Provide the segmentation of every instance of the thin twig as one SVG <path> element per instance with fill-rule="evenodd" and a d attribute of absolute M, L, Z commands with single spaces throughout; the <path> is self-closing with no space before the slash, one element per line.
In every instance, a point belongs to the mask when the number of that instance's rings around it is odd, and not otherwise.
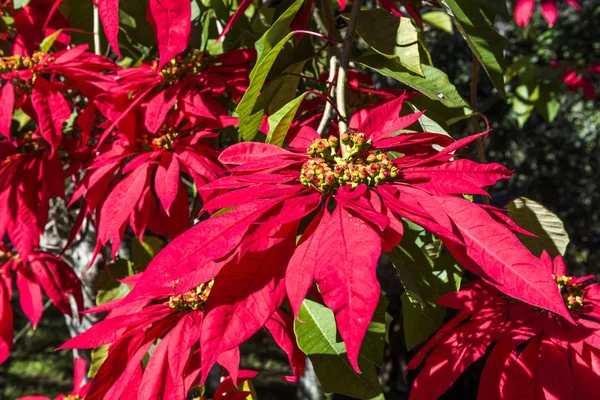
<path fill-rule="evenodd" d="M 470 84 L 470 96 L 472 111 L 474 114 L 472 120 L 473 135 L 479 133 L 479 117 L 477 101 L 478 79 L 479 79 L 480 65 L 478 60 L 473 53 L 472 60 L 472 74 Z M 482 136 L 476 140 L 476 149 L 479 162 L 483 163 L 487 163 Z M 485 204 L 489 204 L 489 199 L 487 196 L 483 196 L 483 201 Z"/>
<path fill-rule="evenodd" d="M 13 346 L 17 343 L 22 336 L 32 327 L 32 325 L 31 321 L 28 321 L 26 325 L 14 336 L 13 342 Z M 45 303 L 43 307 L 44 312 L 51 304 L 51 299 L 48 299 Z"/>
<path fill-rule="evenodd" d="M 330 57 L 329 74 L 327 82 L 327 96 L 331 96 L 331 92 L 333 88 L 332 84 L 335 78 L 336 73 L 337 61 L 337 57 L 334 55 Z M 317 131 L 321 137 L 322 136 L 330 117 L 332 109 L 332 105 L 330 102 L 326 102 L 324 112 L 321 120 L 318 127 Z"/>
<path fill-rule="evenodd" d="M 339 121 L 338 122 L 340 136 L 348 131 L 348 127 L 346 120 L 347 116 L 346 112 L 345 95 L 345 89 L 347 72 L 353 45 L 353 38 L 358 16 L 361 6 L 361 0 L 353 0 L 350 17 L 343 45 L 338 73 L 336 89 L 336 97 Z M 345 146 L 341 146 L 342 155 L 345 155 Z"/>
<path fill-rule="evenodd" d="M 94 2 L 93 7 L 93 24 L 94 46 L 94 51 L 96 55 L 100 55 L 101 54 L 100 43 L 100 36 L 99 32 L 100 26 L 99 12 L 98 7 L 96 2 Z"/>

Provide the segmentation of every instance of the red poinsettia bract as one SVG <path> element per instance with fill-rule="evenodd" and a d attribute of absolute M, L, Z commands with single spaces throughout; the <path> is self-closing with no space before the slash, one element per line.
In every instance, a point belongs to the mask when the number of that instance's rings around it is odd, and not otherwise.
<path fill-rule="evenodd" d="M 71 198 L 72 203 L 83 197 L 80 221 L 85 214 L 95 218 L 98 235 L 98 249 L 112 241 L 113 256 L 117 252 L 123 235 L 127 226 L 131 226 L 135 235 L 142 238 L 146 228 L 158 234 L 174 237 L 186 230 L 190 224 L 187 189 L 181 178 L 182 172 L 192 177 L 198 187 L 223 175 L 223 168 L 217 159 L 218 152 L 210 146 L 210 141 L 217 135 L 209 131 L 194 131 L 190 125 L 182 125 L 176 128 L 162 128 L 155 134 L 149 133 L 137 134 L 138 139 L 131 142 L 124 138 L 116 140 L 102 147 L 103 152 L 87 167 L 86 173 L 77 186 Z M 81 227 L 76 225 L 74 233 Z"/>
<path fill-rule="evenodd" d="M 417 368 L 425 358 L 424 366 L 417 378 L 411 392 L 410 399 L 432 399 L 441 396 L 467 368 L 491 349 L 481 376 L 478 398 L 487 400 L 500 399 L 576 399 L 596 398 L 600 387 L 600 284 L 588 282 L 593 276 L 578 278 L 568 276 L 562 259 L 559 255 L 553 261 L 545 251 L 541 258 L 548 272 L 552 273 L 573 318 L 574 324 L 568 322 L 552 313 L 509 298 L 487 283 L 480 281 L 468 283 L 459 292 L 448 294 L 439 299 L 438 304 L 461 310 L 460 314 L 444 326 L 420 351 L 410 362 L 408 368 Z"/>
<path fill-rule="evenodd" d="M 75 87 L 89 99 L 94 99 L 113 81 L 98 72 L 111 71 L 117 69 L 116 65 L 108 59 L 86 51 L 88 45 L 81 45 L 71 49 L 53 53 L 36 52 L 31 56 L 17 55 L 0 59 L 0 80 L 4 83 L 0 92 L 2 99 L 0 114 L 0 135 L 10 138 L 11 119 L 15 109 L 21 108 L 29 115 L 37 120 L 41 136 L 51 145 L 51 155 L 56 151 L 62 139 L 63 125 L 71 114 L 71 105 L 62 92 Z M 65 77 L 66 81 L 60 81 L 59 76 Z"/>
<path fill-rule="evenodd" d="M 86 363 L 84 359 L 80 358 L 75 358 L 74 364 L 73 391 L 68 395 L 61 394 L 55 397 L 54 400 L 81 400 L 86 398 L 87 392 L 89 388 L 89 383 L 82 385 L 86 374 Z M 32 396 L 27 396 L 19 398 L 18 400 L 49 400 L 51 399 L 45 396 L 39 396 L 36 395 Z"/>
<path fill-rule="evenodd" d="M 60 348 L 93 348 L 109 343 L 108 356 L 91 382 L 86 400 L 109 398 L 114 399 L 134 397 L 160 399 L 185 399 L 190 387 L 197 384 L 201 368 L 199 343 L 201 347 L 202 324 L 212 299 L 219 299 L 217 284 L 212 281 L 177 296 L 172 287 L 156 291 L 152 304 L 132 313 L 121 313 L 118 307 L 119 300 L 94 308 L 91 312 L 112 310 L 109 316 L 82 334 L 68 341 Z M 274 315 L 266 325 L 278 344 L 292 357 L 301 352 L 297 347 L 290 317 L 281 312 Z M 234 382 L 240 377 L 247 379 L 255 375 L 249 371 L 239 371 L 240 349 L 237 346 L 219 355 L 218 362 L 229 371 Z M 160 339 L 146 366 L 142 368 L 141 361 L 154 343 Z M 224 397 L 231 388 L 229 384 L 225 384 L 218 392 Z M 293 360 L 302 366 L 297 375 L 303 372 L 304 356 L 300 361 Z M 134 283 L 130 277 L 127 283 Z"/>
<path fill-rule="evenodd" d="M 215 56 L 197 51 L 184 55 L 176 56 L 162 67 L 158 62 L 142 64 L 140 67 L 124 69 L 117 74 L 115 83 L 106 96 L 109 101 L 120 100 L 110 107 L 120 106 L 122 110 L 116 112 L 113 123 L 106 132 L 136 111 L 143 113 L 143 122 L 149 133 L 156 133 L 164 124 L 170 112 L 174 114 L 174 119 L 178 122 L 186 118 L 194 123 L 199 122 L 217 127 L 231 126 L 237 122 L 237 118 L 229 117 L 226 108 L 215 98 L 229 93 L 236 101 L 241 98 L 249 83 L 250 62 L 256 58 L 256 52 L 253 48 L 244 50 L 236 50 Z M 133 126 L 129 120 L 127 124 L 120 124 L 119 127 L 130 140 L 135 130 L 135 120 Z"/>
<path fill-rule="evenodd" d="M 75 299 L 79 311 L 83 310 L 83 299 L 80 282 L 74 272 L 60 257 L 44 252 L 35 252 L 23 258 L 9 251 L 5 246 L 0 244 L 0 363 L 4 362 L 9 356 L 13 343 L 13 314 L 10 304 L 12 297 L 12 275 L 15 274 L 21 308 L 35 330 L 44 310 L 42 291 L 47 295 L 58 310 L 67 315 L 73 315 L 68 295 L 72 295 Z"/>
<path fill-rule="evenodd" d="M 27 257 L 31 251 L 38 247 L 40 238 L 48 219 L 48 214 L 50 199 L 54 196 L 64 199 L 64 175 L 59 155 L 50 156 L 50 147 L 41 137 L 38 131 L 33 132 L 29 131 L 23 134 L 23 139 L 5 140 L 0 140 L 0 239 L 7 234 L 15 248 L 22 256 Z"/>
<path fill-rule="evenodd" d="M 133 309 L 148 302 L 153 291 L 178 281 L 177 291 L 186 291 L 216 277 L 215 291 L 223 286 L 221 305 L 206 311 L 201 339 L 203 369 L 208 370 L 221 353 L 233 349 L 262 327 L 281 304 L 286 294 L 295 314 L 311 285 L 316 282 L 325 303 L 333 310 L 352 365 L 358 371 L 357 359 L 362 340 L 379 299 L 380 291 L 375 272 L 379 256 L 399 244 L 403 233 L 402 217 L 415 222 L 442 238 L 447 247 L 464 266 L 477 273 L 506 293 L 526 302 L 570 318 L 565 306 L 556 302 L 560 294 L 550 274 L 545 272 L 539 260 L 524 248 L 496 212 L 465 200 L 459 194 L 487 194 L 482 188 L 510 175 L 509 171 L 497 164 L 481 165 L 467 159 L 455 159 L 454 152 L 482 135 L 476 135 L 456 142 L 448 136 L 434 133 L 397 133 L 417 121 L 421 113 L 398 117 L 404 96 L 370 111 L 356 132 L 322 140 L 312 128 L 305 127 L 290 144 L 290 150 L 262 143 L 240 143 L 223 150 L 219 160 L 229 167 L 229 175 L 202 187 L 205 211 L 233 210 L 204 221 L 178 237 L 153 259 L 137 285 L 120 306 Z"/>
<path fill-rule="evenodd" d="M 523 27 L 527 26 L 530 20 L 534 10 L 536 0 L 518 0 L 515 6 L 514 13 L 514 17 L 517 24 Z M 542 16 L 550 26 L 554 25 L 558 17 L 557 0 L 542 0 L 541 8 Z M 563 0 L 569 5 L 578 11 L 580 10 L 580 6 L 576 0 Z"/>

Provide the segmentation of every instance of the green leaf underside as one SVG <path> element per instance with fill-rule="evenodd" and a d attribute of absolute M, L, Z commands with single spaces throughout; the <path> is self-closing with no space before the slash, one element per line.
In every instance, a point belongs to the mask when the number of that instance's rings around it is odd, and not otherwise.
<path fill-rule="evenodd" d="M 385 320 L 380 318 L 386 314 L 379 307 L 374 316 L 374 321 L 370 325 L 359 356 L 359 364 L 362 374 L 357 374 L 351 367 L 346 355 L 345 345 L 338 337 L 334 314 L 329 308 L 306 298 L 303 303 L 298 316 L 303 322 L 294 321 L 294 328 L 299 346 L 310 358 L 318 377 L 325 392 L 335 392 L 362 399 L 370 399 L 382 393 L 377 374 L 376 366 L 381 364 L 385 334 Z"/>
<path fill-rule="evenodd" d="M 538 238 L 519 234 L 519 238 L 524 245 L 536 256 L 540 256 L 544 249 L 553 257 L 560 255 L 564 255 L 570 240 L 563 223 L 558 216 L 541 204 L 525 197 L 521 197 L 514 200 L 508 205 L 509 217 L 522 228 L 537 235 Z"/>

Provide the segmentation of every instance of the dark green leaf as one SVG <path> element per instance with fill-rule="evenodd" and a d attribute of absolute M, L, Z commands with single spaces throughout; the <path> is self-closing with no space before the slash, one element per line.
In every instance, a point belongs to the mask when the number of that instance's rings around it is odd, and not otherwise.
<path fill-rule="evenodd" d="M 164 242 L 157 237 L 145 235 L 144 242 L 140 242 L 136 237 L 132 242 L 132 255 L 131 257 L 137 273 L 143 271 L 153 258 L 164 246 Z"/>
<path fill-rule="evenodd" d="M 504 85 L 504 48 L 506 44 L 506 39 L 497 32 L 480 7 L 478 0 L 438 0 L 442 4 L 453 17 L 452 19 L 455 25 L 467 42 L 469 46 L 489 77 L 492 83 L 504 99 L 506 96 Z"/>
<path fill-rule="evenodd" d="M 505 18 L 510 18 L 510 14 L 505 0 L 479 0 L 483 7 L 488 8 L 488 9 Z"/>
<path fill-rule="evenodd" d="M 387 59 L 380 55 L 368 55 L 370 56 L 361 57 L 355 61 L 384 75 L 391 77 L 416 90 L 422 93 L 431 99 L 439 101 L 447 107 L 468 107 L 467 103 L 459 94 L 455 86 L 449 82 L 447 75 L 437 68 L 422 64 L 421 66 L 425 77 L 418 76 L 412 73 L 402 66 L 393 60 Z"/>
<path fill-rule="evenodd" d="M 373 9 L 360 11 L 357 21 L 356 29 L 360 36 L 377 52 L 388 58 L 397 58 L 402 66 L 413 73 L 423 76 L 421 67 L 419 51 L 418 34 L 410 19 L 408 18 L 399 18 L 385 10 L 381 9 Z"/>
<path fill-rule="evenodd" d="M 124 259 L 120 259 L 108 265 L 102 271 L 99 276 L 96 284 L 97 288 L 96 304 L 100 305 L 125 296 L 131 291 L 129 286 L 118 281 L 120 279 L 133 275 L 133 264 Z"/>
<path fill-rule="evenodd" d="M 446 309 L 436 304 L 436 300 L 442 295 L 452 291 L 456 291 L 460 285 L 462 271 L 453 258 L 448 254 L 439 257 L 434 260 L 430 258 L 424 248 L 418 247 L 416 237 L 417 233 L 407 228 L 401 245 L 394 249 L 388 256 L 394 265 L 404 287 L 405 291 L 402 295 L 404 329 L 407 349 L 411 349 L 426 340 L 442 325 Z M 434 250 L 429 247 L 428 251 Z"/>

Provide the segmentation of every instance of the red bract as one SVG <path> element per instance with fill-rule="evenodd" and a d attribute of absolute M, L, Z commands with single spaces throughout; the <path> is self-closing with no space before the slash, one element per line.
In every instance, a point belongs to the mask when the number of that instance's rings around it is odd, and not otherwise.
<path fill-rule="evenodd" d="M 533 13 L 535 6 L 535 0 L 518 0 L 515 6 L 514 13 L 514 17 L 517 24 L 523 27 L 527 26 Z M 556 0 L 542 0 L 541 11 L 544 18 L 550 26 L 554 25 L 558 17 L 558 12 Z M 563 0 L 569 5 L 575 8 L 579 13 L 580 6 L 576 0 Z"/>
<path fill-rule="evenodd" d="M 595 65 L 582 72 L 579 72 L 567 66 L 563 66 L 563 74 L 562 78 L 563 82 L 571 92 L 575 92 L 580 89 L 582 90 L 585 96 L 592 100 L 596 99 L 596 92 L 592 82 L 592 76 L 596 75 L 600 75 L 600 65 Z"/>
<path fill-rule="evenodd" d="M 187 46 L 191 29 L 191 3 L 187 1 L 171 0 L 150 0 L 148 6 L 148 11 L 147 18 L 154 29 L 160 55 L 160 67 L 167 63 L 171 58 L 184 50 Z M 118 43 L 119 23 L 119 0 L 97 0 L 99 13 L 107 39 L 112 48 L 119 57 L 121 56 Z"/>
<path fill-rule="evenodd" d="M 202 348 L 202 328 L 212 298 L 219 298 L 217 283 L 210 282 L 177 296 L 172 288 L 161 289 L 155 292 L 153 303 L 131 313 L 121 313 L 118 307 L 119 301 L 98 307 L 91 312 L 113 310 L 108 317 L 85 332 L 64 344 L 61 348 L 91 348 L 110 343 L 107 358 L 90 384 L 89 396 L 85 400 L 109 398 L 127 398 L 131 397 L 165 399 L 184 399 L 191 386 L 196 384 L 201 371 L 200 356 Z M 250 371 L 239 371 L 239 350 L 237 346 L 219 355 L 218 362 L 230 372 L 231 378 L 238 383 L 256 375 Z M 289 332 L 291 328 L 286 319 L 291 322 L 291 318 L 277 314 L 271 323 L 276 341 L 281 347 L 282 331 Z M 239 398 L 229 393 L 233 387 L 230 381 L 222 383 L 215 398 Z M 158 338 L 160 342 L 155 348 L 146 367 L 142 370 L 140 362 Z M 292 333 L 291 339 L 283 340 L 284 346 L 289 343 L 296 352 L 300 352 L 295 345 L 295 338 Z"/>
<path fill-rule="evenodd" d="M 209 131 L 194 131 L 182 124 L 179 128 L 160 129 L 156 134 L 146 133 L 133 143 L 122 138 L 105 146 L 106 152 L 95 158 L 75 190 L 71 198 L 71 203 L 85 196 L 81 213 L 91 215 L 95 212 L 95 219 L 98 232 L 98 249 L 112 241 L 113 256 L 117 252 L 121 239 L 128 224 L 131 226 L 135 235 L 142 238 L 146 228 L 158 234 L 174 237 L 186 230 L 190 224 L 187 190 L 180 176 L 182 172 L 192 177 L 198 187 L 221 176 L 223 169 L 217 159 L 218 152 L 210 146 L 210 140 L 217 135 Z M 75 226 L 75 232 L 81 227 Z"/>
<path fill-rule="evenodd" d="M 4 245 L 0 245 L 0 363 L 4 362 L 9 355 L 13 344 L 13 317 L 10 302 L 12 295 L 12 272 L 16 277 L 16 285 L 20 294 L 19 298 L 23 312 L 31 322 L 35 329 L 42 315 L 44 307 L 42 296 L 42 289 L 59 311 L 67 315 L 73 315 L 67 295 L 73 295 L 79 311 L 83 310 L 83 299 L 79 280 L 73 271 L 61 258 L 45 252 L 35 252 L 23 258 L 7 250 Z"/>
<path fill-rule="evenodd" d="M 34 0 L 29 2 L 26 6 L 11 12 L 14 19 L 14 24 L 16 32 L 13 44 L 13 54 L 27 55 L 37 51 L 43 39 L 54 34 L 57 30 L 62 29 L 69 28 L 69 22 L 58 9 L 61 0 Z M 70 37 L 67 32 L 62 31 L 58 35 L 54 43 L 55 47 L 63 49 L 70 44 Z M 12 10 L 12 0 L 9 6 Z"/>
<path fill-rule="evenodd" d="M 169 114 L 173 114 L 173 119 L 178 122 L 185 118 L 195 123 L 200 122 L 216 127 L 230 126 L 236 123 L 237 119 L 228 116 L 228 111 L 214 98 L 229 93 L 237 102 L 249 85 L 250 62 L 256 57 L 255 49 L 249 50 L 238 50 L 223 54 L 214 57 L 197 51 L 186 56 L 178 56 L 161 68 L 157 62 L 144 64 L 137 68 L 125 69 L 119 72 L 111 95 L 106 98 L 109 103 L 114 101 L 116 96 L 127 98 L 131 94 L 131 100 L 126 103 L 127 107 L 116 113 L 112 124 L 105 134 L 134 111 L 143 114 L 143 122 L 148 132 L 155 133 L 164 124 Z M 120 128 L 131 140 L 136 125 Z"/>
<path fill-rule="evenodd" d="M 600 385 L 600 284 L 588 282 L 593 276 L 578 278 L 568 276 L 562 259 L 559 255 L 553 261 L 545 251 L 541 259 L 547 271 L 552 274 L 574 321 L 572 325 L 554 314 L 511 299 L 487 283 L 479 281 L 464 285 L 461 291 L 443 296 L 438 302 L 444 306 L 460 309 L 461 313 L 440 330 L 420 351 L 411 361 L 408 368 L 417 368 L 426 357 L 423 369 L 415 381 L 410 399 L 428 399 L 437 398 L 445 392 L 466 368 L 491 349 L 482 373 L 479 389 L 478 399 L 508 399 L 551 398 L 555 399 L 594 398 Z"/>
<path fill-rule="evenodd" d="M 11 241 L 20 254 L 27 257 L 31 251 L 37 248 L 48 218 L 49 202 L 53 196 L 64 198 L 64 176 L 62 166 L 58 155 L 51 157 L 49 147 L 40 137 L 39 132 L 25 132 L 23 140 L 15 140 L 14 144 L 6 140 L 0 141 L 0 238 L 7 234 Z"/>
<path fill-rule="evenodd" d="M 89 383 L 82 386 L 86 373 L 86 363 L 84 359 L 80 358 L 76 358 L 74 364 L 73 391 L 68 395 L 61 394 L 55 397 L 54 400 L 78 400 L 86 398 L 87 393 L 89 388 Z M 19 400 L 50 400 L 50 398 L 43 396 L 26 396 L 18 399 Z"/>
<path fill-rule="evenodd" d="M 295 314 L 313 281 L 318 284 L 324 301 L 333 310 L 352 365 L 358 371 L 357 359 L 362 340 L 379 299 L 379 287 L 374 270 L 380 254 L 391 250 L 401 241 L 403 230 L 402 217 L 413 221 L 439 236 L 463 265 L 484 277 L 506 293 L 534 305 L 551 310 L 569 318 L 566 307 L 554 301 L 561 296 L 551 276 L 495 215 L 457 195 L 461 193 L 487 194 L 482 188 L 510 175 L 509 171 L 497 164 L 481 165 L 468 160 L 453 160 L 456 151 L 482 135 L 476 135 L 456 142 L 448 136 L 432 133 L 407 133 L 391 136 L 417 121 L 421 113 L 398 117 L 404 96 L 370 111 L 356 132 L 323 140 L 310 128 L 305 127 L 290 144 L 291 150 L 260 143 L 239 143 L 225 150 L 218 159 L 229 167 L 229 175 L 199 188 L 205 200 L 204 211 L 235 208 L 228 213 L 208 219 L 181 235 L 155 257 L 123 305 L 133 308 L 146 301 L 150 292 L 179 280 L 179 290 L 187 290 L 217 276 L 217 284 L 230 285 L 229 297 L 223 295 L 224 308 L 215 308 L 215 322 L 206 328 L 214 339 L 209 349 L 218 353 L 202 360 L 208 369 L 220 351 L 227 351 L 251 336 L 278 307 L 286 292 Z M 246 314 L 255 316 L 242 328 L 238 324 Z M 302 233 L 299 229 L 307 225 L 301 221 L 310 214 L 315 216 Z M 295 239 L 300 233 L 301 238 L 297 246 Z"/>
<path fill-rule="evenodd" d="M 13 110 L 21 108 L 28 114 L 37 120 L 41 135 L 50 145 L 53 154 L 62 140 L 63 123 L 71 116 L 71 108 L 69 102 L 61 92 L 75 87 L 89 99 L 93 99 L 104 90 L 105 85 L 111 81 L 98 72 L 115 70 L 116 66 L 109 59 L 86 52 L 87 46 L 83 45 L 53 54 L 39 52 L 34 54 L 30 57 L 17 55 L 9 57 L 5 57 L 0 60 L 0 78 L 4 83 L 2 90 L 3 98 L 0 125 L 0 135 L 9 138 Z M 59 75 L 64 77 L 66 81 L 58 80 Z"/>

